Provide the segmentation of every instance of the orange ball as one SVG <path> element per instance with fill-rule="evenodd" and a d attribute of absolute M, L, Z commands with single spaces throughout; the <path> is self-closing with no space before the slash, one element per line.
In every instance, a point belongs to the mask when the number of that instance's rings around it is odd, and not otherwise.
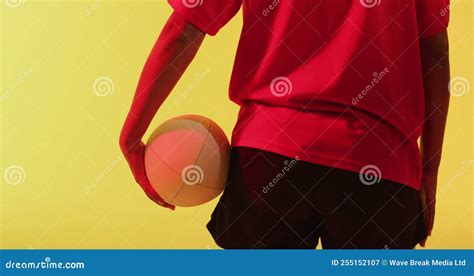
<path fill-rule="evenodd" d="M 230 144 L 223 130 L 214 122 L 208 118 L 197 115 L 184 115 L 166 121 L 156 129 L 148 140 L 145 152 L 145 167 L 148 178 L 152 186 L 165 201 L 173 205 L 184 207 L 201 205 L 217 197 L 225 188 L 229 169 L 230 155 Z"/>

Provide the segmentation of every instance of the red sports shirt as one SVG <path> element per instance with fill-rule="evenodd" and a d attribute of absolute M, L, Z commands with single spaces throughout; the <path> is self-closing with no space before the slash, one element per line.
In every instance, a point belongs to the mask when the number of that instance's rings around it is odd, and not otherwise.
<path fill-rule="evenodd" d="M 421 176 L 421 161 L 417 141 L 422 131 L 424 116 L 424 96 L 419 39 L 433 35 L 446 29 L 449 21 L 449 0 L 211 0 L 168 0 L 173 8 L 195 26 L 213 36 L 243 7 L 243 26 L 230 86 L 230 99 L 241 106 L 237 124 L 233 132 L 232 145 L 253 147 L 278 153 L 306 161 L 351 171 L 371 174 L 419 189 Z"/>

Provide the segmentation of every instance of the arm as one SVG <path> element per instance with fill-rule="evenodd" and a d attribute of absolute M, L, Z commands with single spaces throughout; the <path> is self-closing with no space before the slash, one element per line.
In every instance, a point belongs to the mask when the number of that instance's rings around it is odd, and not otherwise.
<path fill-rule="evenodd" d="M 142 72 L 131 107 L 121 132 L 120 139 L 120 147 L 128 162 L 135 178 L 150 199 L 163 206 L 173 209 L 174 207 L 165 203 L 161 197 L 154 191 L 146 176 L 144 161 L 144 150 L 145 146 L 142 139 L 154 116 L 159 108 L 166 99 L 196 54 L 203 40 L 205 34 L 189 23 L 178 14 L 174 12 L 166 23 L 148 58 Z"/>
<path fill-rule="evenodd" d="M 422 194 L 425 204 L 425 221 L 429 237 L 433 228 L 434 220 L 438 171 L 441 159 L 443 141 L 448 111 L 450 94 L 448 89 L 450 78 L 449 47 L 448 36 L 446 30 L 444 32 L 426 39 L 422 39 L 420 43 L 424 78 L 425 98 L 425 121 L 423 131 L 421 138 L 421 149 L 423 169 L 422 178 Z M 425 241 L 420 245 L 425 246 Z"/>

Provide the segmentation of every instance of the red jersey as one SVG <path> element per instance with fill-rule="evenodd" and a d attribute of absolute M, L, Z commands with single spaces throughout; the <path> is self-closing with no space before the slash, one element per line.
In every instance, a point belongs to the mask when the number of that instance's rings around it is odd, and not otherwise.
<path fill-rule="evenodd" d="M 419 189 L 421 176 L 421 160 L 417 143 L 422 131 L 424 116 L 424 94 L 419 39 L 433 35 L 446 29 L 449 21 L 449 0 L 242 0 L 168 0 L 173 8 L 195 26 L 213 36 L 243 7 L 243 26 L 230 85 L 230 99 L 241 106 L 238 121 L 233 133 L 232 145 L 253 147 L 271 151 L 291 157 L 297 156 L 302 160 L 361 173 L 366 167 L 375 168 L 379 177 L 395 181 Z"/>

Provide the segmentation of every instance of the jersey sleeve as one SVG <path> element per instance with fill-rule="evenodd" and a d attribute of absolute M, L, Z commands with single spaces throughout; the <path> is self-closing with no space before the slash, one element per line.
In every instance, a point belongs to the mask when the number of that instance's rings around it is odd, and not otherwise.
<path fill-rule="evenodd" d="M 210 35 L 214 35 L 226 24 L 232 19 L 239 10 L 243 0 L 168 0 L 168 2 L 176 12 L 184 17 L 189 22 L 202 31 Z"/>
<path fill-rule="evenodd" d="M 420 38 L 425 38 L 434 35 L 443 31 L 448 27 L 450 14 L 450 0 L 416 0 L 416 5 L 417 19 L 419 34 Z"/>

